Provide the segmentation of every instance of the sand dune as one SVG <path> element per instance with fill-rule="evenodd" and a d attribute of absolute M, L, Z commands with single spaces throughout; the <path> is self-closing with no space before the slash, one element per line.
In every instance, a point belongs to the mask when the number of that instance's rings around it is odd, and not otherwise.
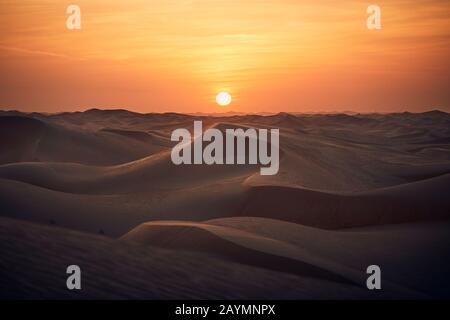
<path fill-rule="evenodd" d="M 168 191 L 161 191 L 156 188 L 145 193 L 108 195 L 96 195 L 76 194 L 51 190 L 12 180 L 0 179 L 0 195 L 1 215 L 48 224 L 52 224 L 83 231 L 97 233 L 102 232 L 111 236 L 120 236 L 139 224 L 151 220 L 174 219 L 195 220 L 199 221 L 207 219 L 230 216 L 238 210 L 243 194 L 243 188 L 238 181 L 225 181 L 220 184 L 207 185 L 198 187 Z"/>
<path fill-rule="evenodd" d="M 293 259 L 287 254 L 279 254 L 279 252 L 288 252 L 293 249 L 281 242 L 275 243 L 274 240 L 234 229 L 198 223 L 169 221 L 145 223 L 132 230 L 121 238 L 123 241 L 185 251 L 204 252 L 213 256 L 217 256 L 225 260 L 281 272 L 296 274 L 301 276 L 318 278 L 326 280 L 353 284 L 350 280 L 326 270 L 304 262 L 299 259 Z"/>
<path fill-rule="evenodd" d="M 255 184 L 284 185 L 329 191 L 362 191 L 396 185 L 450 172 L 449 158 L 450 150 L 447 144 L 435 141 L 444 141 L 450 134 L 450 122 L 448 114 L 375 115 L 360 115 L 356 116 L 340 115 L 295 116 L 283 113 L 272 116 L 260 116 L 206 117 L 196 118 L 191 116 L 175 114 L 137 114 L 122 110 L 114 111 L 91 110 L 83 113 L 69 113 L 47 116 L 40 115 L 35 117 L 67 130 L 81 132 L 87 135 L 83 145 L 95 137 L 101 138 L 91 149 L 91 153 L 80 150 L 68 143 L 66 148 L 59 148 L 58 142 L 50 141 L 55 154 L 67 158 L 60 161 L 103 165 L 108 161 L 122 164 L 154 153 L 169 139 L 172 130 L 181 127 L 192 128 L 194 119 L 202 120 L 205 128 L 215 125 L 219 127 L 230 124 L 236 127 L 265 127 L 279 125 L 281 137 L 282 165 L 277 176 L 262 179 L 256 175 L 252 180 Z M 399 138 L 396 132 L 400 127 L 409 132 L 420 129 L 419 137 L 434 137 L 434 142 L 421 142 L 415 138 Z M 150 149 L 143 148 L 141 139 L 150 135 Z M 41 159 L 28 159 L 25 161 L 59 161 L 61 159 L 49 157 Z M 140 153 L 140 157 L 134 155 L 128 148 L 137 144 L 135 152 Z M 124 150 L 117 150 L 119 143 L 126 144 L 128 149 Z M 105 146 L 114 145 L 116 149 L 111 151 L 105 151 Z M 429 125 L 427 120 L 430 116 L 436 125 Z M 432 171 L 429 175 L 419 173 L 423 170 Z M 106 133 L 113 142 L 107 144 Z M 281 124 L 286 119 L 290 119 L 288 123 Z M 65 136 L 58 133 L 50 136 Z M 204 174 L 211 174 L 207 169 Z M 340 121 L 343 116 L 346 120 Z"/>
<path fill-rule="evenodd" d="M 335 194 L 297 188 L 266 186 L 253 187 L 248 192 L 239 215 L 244 216 L 255 216 L 280 219 L 316 227 L 328 229 L 335 229 L 419 221 L 429 221 L 450 218 L 450 198 L 444 195 L 450 188 L 450 174 L 402 185 L 364 192 L 348 194 Z"/>
<path fill-rule="evenodd" d="M 238 166 L 204 165 L 178 166 L 172 163 L 169 152 L 165 152 L 122 165 L 107 167 L 97 167 L 74 164 L 48 163 L 20 163 L 0 166 L 0 178 L 19 181 L 57 191 L 81 194 L 117 194 L 141 192 L 157 189 L 168 190 L 196 186 L 228 179 L 239 178 L 243 180 L 260 169 L 255 165 L 242 165 Z"/>
<path fill-rule="evenodd" d="M 84 298 L 393 298 L 417 298 L 450 297 L 444 270 L 448 269 L 450 201 L 450 115 L 439 111 L 417 114 L 343 114 L 303 115 L 284 113 L 269 115 L 224 115 L 142 114 L 121 110 L 91 110 L 84 112 L 53 114 L 0 112 L 0 202 L 1 272 L 7 274 L 0 282 L 13 297 L 74 297 L 51 284 L 59 279 L 56 271 L 73 259 L 81 259 L 89 274 Z M 170 159 L 171 131 L 178 128 L 192 129 L 194 120 L 202 120 L 204 128 L 280 128 L 280 172 L 274 176 L 260 176 L 258 165 L 229 166 L 209 165 L 175 166 Z M 380 294 L 365 290 L 365 268 L 371 264 L 381 264 L 383 271 L 383 290 Z M 113 264 L 120 275 L 108 272 Z M 32 271 L 27 272 L 26 264 L 33 261 Z"/>
<path fill-rule="evenodd" d="M 322 268 L 352 279 L 356 283 L 364 281 L 366 276 L 362 267 L 372 264 L 376 261 L 383 270 L 383 278 L 389 281 L 393 291 L 411 290 L 418 293 L 443 297 L 450 295 L 447 273 L 450 262 L 447 250 L 450 241 L 449 232 L 450 225 L 448 220 L 444 222 L 440 221 L 425 223 L 421 222 L 335 231 L 322 230 L 297 224 L 273 219 L 243 217 L 211 220 L 204 222 L 209 225 L 220 226 L 244 231 L 258 236 L 275 240 L 291 245 L 298 250 L 287 253 L 292 257 L 296 256 L 304 261 Z"/>
<path fill-rule="evenodd" d="M 226 165 L 201 165 L 179 166 L 172 164 L 170 150 L 116 166 L 92 166 L 80 164 L 39 162 L 29 163 L 17 163 L 0 166 L 0 178 L 19 181 L 57 191 L 81 194 L 115 194 L 145 192 L 157 188 L 162 190 L 183 188 L 199 186 L 209 183 L 233 179 L 239 179 L 243 180 L 255 173 L 259 172 L 259 165 L 240 165 L 236 166 Z M 162 140 L 152 135 L 141 132 L 118 130 L 114 130 L 114 133 L 139 140 Z M 210 126 L 223 131 L 232 126 L 220 123 Z M 109 133 L 112 129 L 107 129 Z"/>
<path fill-rule="evenodd" d="M 1 297 L 9 299 L 194 299 L 294 299 L 302 298 L 315 299 L 333 298 L 341 299 L 358 297 L 368 299 L 383 297 L 394 298 L 395 294 L 369 292 L 354 286 L 276 272 L 226 261 L 200 253 L 137 246 L 90 234 L 85 234 L 54 227 L 47 227 L 0 218 L 0 251 L 2 255 L 0 270 Z M 83 290 L 79 292 L 68 291 L 63 285 L 55 285 L 66 281 L 65 269 L 75 261 L 81 265 L 83 274 Z"/>
<path fill-rule="evenodd" d="M 76 227 L 75 219 L 57 218 L 57 210 L 78 216 L 77 211 L 102 212 L 96 216 L 106 217 L 108 211 L 117 218 L 122 215 L 132 217 L 129 223 L 122 222 L 119 227 L 114 227 L 111 222 L 104 223 L 105 219 L 87 219 L 97 221 L 94 228 L 75 227 L 80 230 L 89 231 L 102 229 L 116 235 L 127 232 L 121 225 L 132 227 L 147 220 L 158 219 L 182 219 L 199 221 L 222 216 L 257 216 L 281 219 L 318 227 L 333 229 L 367 225 L 405 222 L 413 220 L 431 220 L 448 217 L 448 199 L 439 195 L 448 190 L 448 176 L 439 176 L 450 171 L 450 164 L 440 159 L 432 161 L 393 147 L 357 143 L 336 137 L 329 138 L 309 130 L 307 134 L 298 134 L 292 126 L 281 129 L 282 155 L 279 174 L 273 177 L 264 177 L 259 175 L 257 166 L 176 166 L 171 163 L 169 151 L 165 151 L 135 161 L 113 166 L 93 166 L 80 164 L 39 162 L 9 164 L 0 166 L 1 185 L 4 191 L 1 204 L 6 215 L 13 216 L 19 214 L 23 217 L 39 217 L 30 213 L 33 209 L 45 218 L 37 221 L 58 220 L 63 226 Z M 192 117 L 174 114 L 164 115 L 142 115 L 120 111 L 110 113 L 102 110 L 93 110 L 85 113 L 56 115 L 50 118 L 76 118 L 103 121 L 112 118 L 123 124 L 157 117 L 159 125 L 179 120 L 192 120 Z M 374 117 L 367 121 L 356 116 L 306 116 L 298 119 L 298 123 L 330 123 L 335 120 L 335 129 L 342 122 L 359 126 L 391 120 L 392 116 Z M 269 117 L 257 116 L 231 117 L 239 127 L 247 127 L 249 119 L 263 126 L 287 119 L 291 122 L 295 120 L 293 115 L 280 114 Z M 132 135 L 133 139 L 146 137 L 146 133 L 115 128 L 115 135 Z M 212 118 L 209 125 L 221 129 L 229 128 L 233 124 Z M 36 124 L 43 125 L 40 120 L 30 120 Z M 395 163 L 387 163 L 386 159 L 395 159 Z M 421 182 L 419 180 L 430 177 L 436 178 Z M 415 115 L 407 115 L 408 118 L 417 119 Z M 413 163 L 406 162 L 414 158 L 418 160 Z M 24 212 L 26 205 L 30 208 Z M 386 188 L 393 185 L 398 187 Z"/>
<path fill-rule="evenodd" d="M 170 141 L 162 141 L 162 139 L 152 139 L 151 135 L 148 139 L 138 139 L 134 136 L 122 134 L 105 130 L 95 131 L 82 131 L 76 128 L 68 128 L 30 117 L 19 116 L 0 117 L 0 163 L 27 162 L 69 162 L 93 165 L 108 165 L 129 162 L 172 147 Z"/>
<path fill-rule="evenodd" d="M 221 184 L 211 181 L 197 185 L 168 190 L 159 185 L 145 188 L 145 192 L 130 193 L 104 194 L 94 194 L 62 192 L 11 180 L 0 179 L 0 200 L 4 215 L 23 218 L 46 223 L 55 221 L 60 225 L 90 232 L 102 230 L 110 235 L 121 235 L 138 224 L 149 220 L 160 219 L 179 219 L 199 221 L 218 217 L 247 216 L 274 218 L 327 229 L 334 229 L 373 225 L 378 225 L 416 221 L 431 221 L 448 218 L 449 201 L 447 197 L 442 197 L 442 193 L 448 190 L 449 176 L 445 175 L 419 182 L 356 194 L 333 194 L 303 189 L 273 186 L 246 187 L 242 182 L 242 178 L 223 180 Z M 79 188 L 85 191 L 87 184 L 80 183 Z M 128 186 L 122 183 L 121 187 Z"/>
<path fill-rule="evenodd" d="M 449 223 L 411 224 L 346 231 L 327 231 L 272 219 L 246 217 L 219 219 L 198 223 L 182 221 L 156 221 L 143 224 L 129 232 L 121 238 L 124 242 L 173 249 L 182 252 L 202 252 L 225 260 L 253 266 L 296 274 L 300 276 L 323 279 L 352 284 L 357 287 L 365 286 L 366 272 L 361 266 L 370 265 L 375 259 L 386 271 L 383 284 L 385 290 L 411 297 L 424 297 L 437 292 L 439 296 L 445 296 L 449 294 L 445 269 L 449 262 L 446 256 L 445 246 L 450 244 Z M 435 247 L 435 243 L 440 243 L 441 247 Z"/>

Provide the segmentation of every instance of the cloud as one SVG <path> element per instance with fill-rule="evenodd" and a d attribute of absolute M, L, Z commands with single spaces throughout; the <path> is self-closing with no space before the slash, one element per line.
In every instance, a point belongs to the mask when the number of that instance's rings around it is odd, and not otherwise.
<path fill-rule="evenodd" d="M 76 60 L 80 60 L 82 59 L 63 54 L 51 52 L 38 50 L 34 50 L 23 48 L 7 46 L 0 45 L 0 50 L 9 51 L 11 51 L 28 55 L 35 55 L 53 57 L 64 58 Z"/>

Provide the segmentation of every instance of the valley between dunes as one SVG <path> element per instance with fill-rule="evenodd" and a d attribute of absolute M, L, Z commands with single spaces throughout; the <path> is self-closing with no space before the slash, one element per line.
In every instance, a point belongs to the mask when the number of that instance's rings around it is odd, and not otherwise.
<path fill-rule="evenodd" d="M 179 114 L 140 114 L 122 110 L 90 110 L 83 112 L 52 114 L 25 114 L 13 111 L 0 111 L 0 274 L 1 294 L 3 298 L 52 299 L 128 299 L 353 299 L 450 298 L 450 281 L 447 275 L 450 265 L 450 114 L 438 111 L 422 113 L 305 115 L 282 113 L 271 115 L 198 116 Z M 174 165 L 170 158 L 172 130 L 179 128 L 192 130 L 193 120 L 202 120 L 204 128 L 252 127 L 280 129 L 280 170 L 276 176 L 261 176 L 256 165 Z M 66 266 L 78 264 L 83 272 L 83 290 L 75 292 L 65 288 Z M 382 268 L 382 290 L 369 291 L 366 287 L 366 267 L 374 263 Z"/>

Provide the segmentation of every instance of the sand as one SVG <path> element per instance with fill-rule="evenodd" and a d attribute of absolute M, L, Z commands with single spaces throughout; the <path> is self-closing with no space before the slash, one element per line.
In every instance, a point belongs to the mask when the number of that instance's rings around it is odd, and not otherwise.
<path fill-rule="evenodd" d="M 450 167 L 450 115 L 439 111 L 416 114 L 356 114 L 304 115 L 283 113 L 272 115 L 193 116 L 173 113 L 163 114 L 140 114 L 122 110 L 92 110 L 54 115 L 0 111 L 0 181 L 1 271 L 6 297 L 39 298 L 299 298 L 438 298 L 450 296 L 446 271 L 449 267 Z M 208 165 L 175 166 L 170 160 L 172 130 L 183 127 L 192 130 L 193 120 L 202 120 L 204 128 L 214 127 L 220 130 L 233 127 L 280 128 L 280 173 L 274 176 L 261 176 L 257 165 L 228 166 Z M 57 271 L 71 259 L 80 259 L 87 271 L 87 289 L 78 295 L 67 292 L 62 281 L 58 287 L 53 284 L 66 276 Z M 365 286 L 366 266 L 379 263 L 383 271 L 383 291 L 371 292 Z M 117 267 L 108 274 L 108 263 Z M 26 271 L 31 262 L 32 273 Z"/>

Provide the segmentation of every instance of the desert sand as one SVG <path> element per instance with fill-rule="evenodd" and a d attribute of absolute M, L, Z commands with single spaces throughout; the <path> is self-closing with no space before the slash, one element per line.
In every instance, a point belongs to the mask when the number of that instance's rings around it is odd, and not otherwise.
<path fill-rule="evenodd" d="M 177 299 L 188 298 L 353 299 L 450 298 L 450 279 L 446 276 L 450 265 L 450 115 L 443 112 L 380 114 L 341 114 L 315 115 L 282 113 L 271 115 L 229 115 L 140 114 L 124 110 L 104 110 L 93 109 L 83 112 L 49 114 L 0 111 L 0 252 L 1 293 L 4 298 L 128 298 Z M 280 128 L 280 172 L 274 176 L 261 176 L 257 165 L 220 166 L 212 165 L 175 166 L 170 159 L 172 129 L 192 128 L 194 120 L 202 120 L 204 128 L 213 127 L 223 130 L 232 127 Z M 72 263 L 79 264 L 83 272 L 83 291 L 73 293 L 65 288 L 65 268 Z M 366 288 L 366 266 L 379 264 L 383 271 L 383 290 L 371 291 Z"/>

